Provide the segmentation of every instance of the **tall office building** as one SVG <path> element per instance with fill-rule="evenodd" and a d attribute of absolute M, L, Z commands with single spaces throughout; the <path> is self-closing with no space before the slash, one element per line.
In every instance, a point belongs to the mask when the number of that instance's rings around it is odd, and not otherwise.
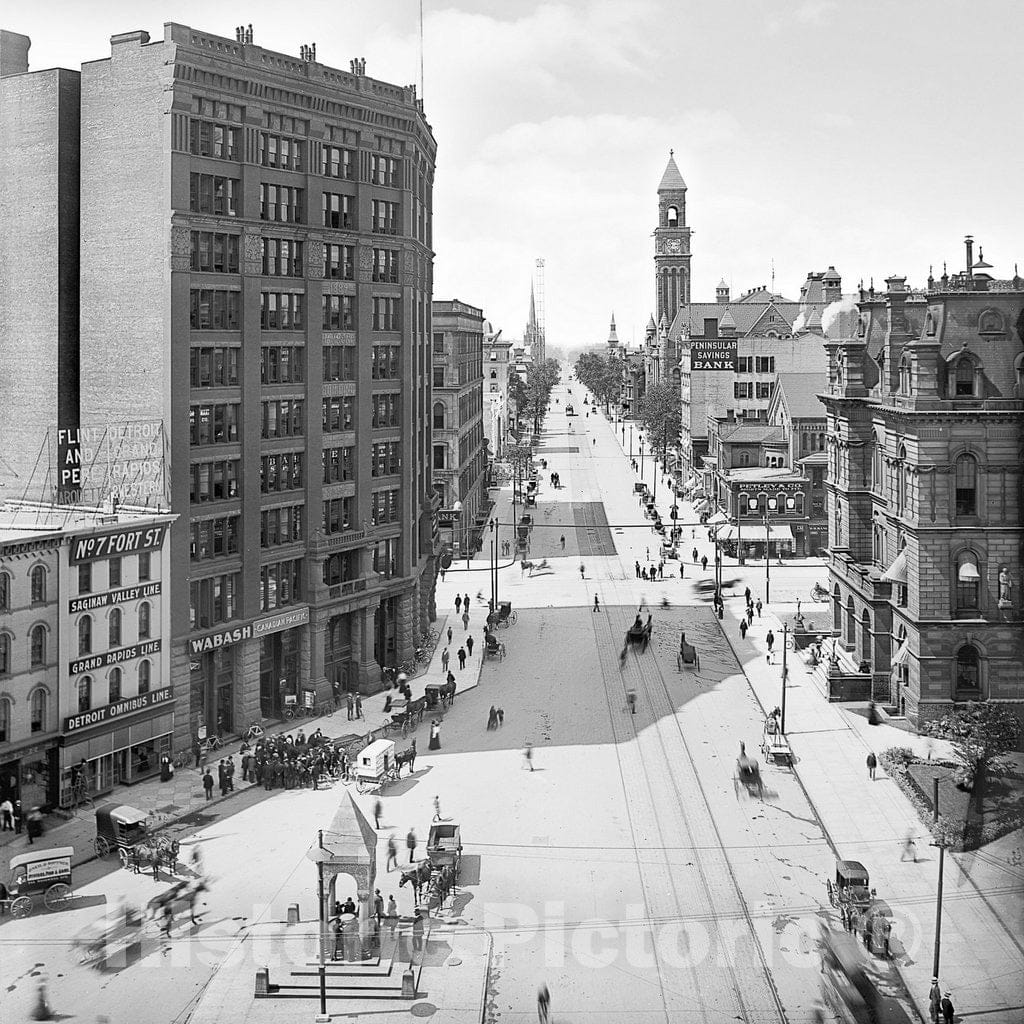
<path fill-rule="evenodd" d="M 335 686 L 366 692 L 380 686 L 380 666 L 407 661 L 433 612 L 435 534 L 429 460 L 431 213 L 435 142 L 414 89 L 370 79 L 360 59 L 344 72 L 319 63 L 311 46 L 298 58 L 258 47 L 244 28 L 232 40 L 169 22 L 158 41 L 139 31 L 112 36 L 110 57 L 82 66 L 81 231 L 87 250 L 81 269 L 81 404 L 83 421 L 161 419 L 167 441 L 172 505 L 180 517 L 171 531 L 171 676 L 178 700 L 178 740 L 203 729 L 238 731 L 262 715 L 277 716 L 291 701 L 324 700 Z"/>

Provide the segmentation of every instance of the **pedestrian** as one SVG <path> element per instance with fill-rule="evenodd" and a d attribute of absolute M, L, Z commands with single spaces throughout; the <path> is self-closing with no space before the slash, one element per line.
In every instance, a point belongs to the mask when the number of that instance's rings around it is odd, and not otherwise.
<path fill-rule="evenodd" d="M 354 712 L 354 701 L 352 692 L 348 692 L 346 695 L 347 717 L 348 720 L 353 720 Z"/>
<path fill-rule="evenodd" d="M 525 765 L 532 772 L 534 771 L 533 760 L 533 750 L 531 742 L 526 742 L 523 752 L 523 754 Z"/>
<path fill-rule="evenodd" d="M 650 561 L 650 551 L 648 546 L 646 549 L 645 547 L 645 561 Z"/>
<path fill-rule="evenodd" d="M 376 919 L 378 927 L 379 927 L 384 916 L 384 899 L 379 890 L 376 888 L 374 898 L 374 915 Z"/>
<path fill-rule="evenodd" d="M 565 549 L 565 543 L 566 543 L 564 534 L 560 537 L 560 542 L 561 550 L 564 551 Z"/>
<path fill-rule="evenodd" d="M 415 915 L 412 926 L 412 942 L 414 951 L 421 951 L 423 947 L 423 941 L 424 923 L 420 909 L 416 908 L 414 912 Z"/>
<path fill-rule="evenodd" d="M 636 691 L 632 689 L 627 691 L 627 707 L 631 714 L 636 715 Z"/>
<path fill-rule="evenodd" d="M 706 571 L 708 560 L 707 556 L 705 554 L 701 559 L 702 571 Z"/>
<path fill-rule="evenodd" d="M 441 567 L 439 573 L 442 584 L 445 579 L 446 571 L 445 567 Z"/>
<path fill-rule="evenodd" d="M 943 1017 L 943 1024 L 953 1024 L 955 1011 L 951 998 L 951 992 L 947 991 L 942 998 L 940 1005 Z"/>
<path fill-rule="evenodd" d="M 940 1012 L 942 994 L 937 977 L 933 977 L 931 987 L 929 993 L 929 1011 L 932 1024 L 937 1024 Z"/>
<path fill-rule="evenodd" d="M 582 581 L 585 577 L 585 566 L 581 563 L 579 568 L 581 579 Z"/>
<path fill-rule="evenodd" d="M 417 844 L 417 840 L 413 829 L 410 829 L 406 838 L 406 845 L 409 852 L 409 862 L 411 865 L 414 861 L 414 855 Z"/>
<path fill-rule="evenodd" d="M 209 801 L 212 797 L 214 782 L 212 775 L 208 767 L 207 768 L 203 776 L 202 781 L 205 793 L 206 800 Z"/>
<path fill-rule="evenodd" d="M 387 853 L 386 870 L 390 872 L 392 863 L 398 868 L 397 855 L 397 848 L 395 840 L 395 836 L 393 833 L 388 837 L 387 844 Z"/>
<path fill-rule="evenodd" d="M 635 566 L 636 578 L 640 579 L 641 575 L 641 568 L 639 560 L 635 560 Z"/>
<path fill-rule="evenodd" d="M 355 696 L 355 713 L 356 719 L 363 719 L 362 701 L 361 696 L 358 692 Z"/>
<path fill-rule="evenodd" d="M 375 829 L 380 830 L 380 819 L 383 812 L 383 808 L 381 800 L 379 798 L 374 802 L 373 812 L 375 820 Z"/>
<path fill-rule="evenodd" d="M 746 619 L 742 618 L 739 625 L 739 629 L 741 636 L 741 638 L 745 640 L 745 637 L 748 629 Z"/>
<path fill-rule="evenodd" d="M 596 614 L 600 609 L 599 599 L 598 595 L 595 592 L 594 599 L 594 603 L 593 610 Z"/>
<path fill-rule="evenodd" d="M 769 653 L 772 651 L 774 644 L 775 638 L 773 633 L 770 629 L 766 636 L 766 642 Z"/>
<path fill-rule="evenodd" d="M 5 798 L 0 805 L 0 831 L 14 831 L 13 819 L 14 809 L 13 804 L 9 798 Z"/>
<path fill-rule="evenodd" d="M 462 621 L 464 626 L 464 630 L 468 632 L 470 617 L 468 611 L 464 611 L 462 617 Z"/>
<path fill-rule="evenodd" d="M 398 911 L 396 902 L 392 893 L 390 894 L 387 901 L 386 915 L 390 935 L 393 937 L 396 931 L 398 922 Z"/>
<path fill-rule="evenodd" d="M 679 575 L 680 579 L 684 579 L 684 563 L 682 559 L 680 559 L 679 570 Z"/>
<path fill-rule="evenodd" d="M 466 661 L 467 656 L 466 651 L 463 647 L 460 647 L 457 653 L 457 657 L 459 662 L 460 671 L 464 669 Z"/>
<path fill-rule="evenodd" d="M 751 604 L 751 590 L 748 585 L 745 589 L 744 594 L 746 605 L 749 607 Z"/>
<path fill-rule="evenodd" d="M 472 655 L 474 644 L 474 640 L 472 636 L 468 636 L 466 639 L 466 646 L 469 658 L 473 656 Z"/>
<path fill-rule="evenodd" d="M 755 604 L 757 615 L 759 619 L 761 616 L 763 605 L 759 596 Z"/>
<path fill-rule="evenodd" d="M 441 658 L 442 671 L 447 673 L 450 659 L 449 649 L 446 647 L 443 651 Z"/>
<path fill-rule="evenodd" d="M 450 687 L 454 688 L 456 678 L 453 672 L 449 669 L 446 677 L 446 681 L 449 686 Z"/>
<path fill-rule="evenodd" d="M 220 791 L 222 797 L 227 795 L 227 780 L 226 761 L 222 758 L 218 765 L 218 783 Z"/>
<path fill-rule="evenodd" d="M 914 834 L 913 829 L 909 829 L 903 844 L 903 848 L 901 856 L 901 862 L 909 858 L 915 863 L 917 862 L 916 851 L 916 840 Z"/>
<path fill-rule="evenodd" d="M 455 602 L 454 602 L 457 615 L 461 612 L 462 600 L 462 596 L 456 593 Z"/>
<path fill-rule="evenodd" d="M 550 1017 L 550 994 L 546 984 L 542 984 L 538 991 L 537 1001 L 539 1024 L 548 1024 Z"/>
<path fill-rule="evenodd" d="M 487 726 L 487 730 L 490 731 L 497 728 L 497 715 L 496 708 L 492 705 L 489 711 Z"/>
<path fill-rule="evenodd" d="M 699 553 L 697 547 L 695 546 L 692 551 L 692 559 L 696 565 Z"/>
<path fill-rule="evenodd" d="M 868 770 L 869 778 L 874 781 L 875 776 L 875 772 L 877 765 L 877 758 L 873 751 L 868 753 L 866 760 L 866 765 Z"/>
<path fill-rule="evenodd" d="M 229 755 L 226 764 L 226 779 L 228 792 L 234 792 L 234 783 L 233 781 L 236 770 L 232 755 Z"/>
<path fill-rule="evenodd" d="M 497 716 L 498 726 L 500 729 L 503 725 L 504 715 L 503 709 L 499 707 L 497 710 Z"/>
<path fill-rule="evenodd" d="M 644 566 L 641 571 L 641 577 L 644 581 L 648 581 L 648 571 L 646 566 Z"/>
<path fill-rule="evenodd" d="M 433 821 L 437 822 L 442 820 L 440 804 L 438 795 L 435 795 L 433 802 L 434 812 Z"/>
<path fill-rule="evenodd" d="M 430 737 L 428 745 L 428 749 L 433 750 L 441 749 L 440 736 L 440 725 L 439 721 L 435 719 L 430 723 Z"/>
<path fill-rule="evenodd" d="M 449 645 L 452 643 L 453 630 L 450 625 L 447 629 L 447 641 Z"/>
<path fill-rule="evenodd" d="M 892 923 L 889 918 L 883 919 L 882 930 L 883 955 L 885 959 L 889 959 L 891 954 L 890 949 Z"/>
<path fill-rule="evenodd" d="M 747 615 L 748 625 L 752 626 L 753 621 L 754 617 L 754 609 L 752 606 L 748 606 L 746 614 Z"/>

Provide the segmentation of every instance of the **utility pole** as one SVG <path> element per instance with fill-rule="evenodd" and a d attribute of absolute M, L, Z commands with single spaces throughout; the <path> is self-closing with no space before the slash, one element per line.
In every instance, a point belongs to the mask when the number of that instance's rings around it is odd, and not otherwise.
<path fill-rule="evenodd" d="M 785 736 L 786 729 L 785 725 L 786 719 L 786 696 L 788 668 L 787 664 L 788 630 L 788 624 L 784 623 L 783 628 L 782 663 L 782 681 L 781 712 L 780 731 Z"/>
<path fill-rule="evenodd" d="M 320 950 L 319 977 L 320 1014 L 325 1017 L 327 1013 L 326 1002 L 326 976 L 324 956 L 325 956 L 324 946 L 326 939 L 326 927 L 323 858 L 322 853 L 317 863 L 318 871 L 319 914 L 321 938 L 319 945 Z M 323 851 L 323 830 L 318 830 L 318 844 L 320 851 Z"/>
<path fill-rule="evenodd" d="M 765 534 L 765 568 L 766 572 L 765 591 L 765 603 L 767 604 L 770 600 L 770 557 L 769 553 L 770 545 L 770 527 L 767 509 L 764 516 Z"/>

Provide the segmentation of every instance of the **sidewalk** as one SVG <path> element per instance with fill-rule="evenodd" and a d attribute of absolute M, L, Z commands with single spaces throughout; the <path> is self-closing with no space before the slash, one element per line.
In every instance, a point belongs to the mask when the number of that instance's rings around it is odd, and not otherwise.
<path fill-rule="evenodd" d="M 207 802 L 202 785 L 200 772 L 192 768 L 177 769 L 171 781 L 161 782 L 158 777 L 130 786 L 117 786 L 111 793 L 95 799 L 93 807 L 83 807 L 68 821 L 51 818 L 43 837 L 29 847 L 26 833 L 0 832 L 0 858 L 10 858 L 18 853 L 61 846 L 73 846 L 75 850 L 74 865 L 79 865 L 96 858 L 93 846 L 96 833 L 94 809 L 105 803 L 126 804 L 146 813 L 151 819 L 151 827 L 162 827 L 198 811 L 218 807 L 236 795 L 254 789 L 254 784 L 242 782 L 239 761 L 240 740 L 233 740 L 208 756 L 207 763 L 214 768 L 221 758 L 234 756 L 236 765 L 236 789 L 225 797 L 217 796 Z M 473 654 L 467 660 L 465 669 L 460 672 L 456 654 L 466 635 L 454 609 L 439 609 L 437 624 L 440 636 L 432 658 L 425 670 L 409 681 L 415 696 L 422 696 L 426 684 L 443 682 L 446 674 L 441 668 L 441 655 L 446 645 L 446 633 L 449 626 L 453 629 L 450 667 L 456 676 L 457 696 L 479 684 L 483 656 L 482 615 L 475 615 L 476 623 L 471 622 L 470 634 L 474 636 Z M 307 736 L 319 729 L 330 739 L 367 733 L 380 727 L 389 716 L 382 711 L 387 695 L 395 691 L 386 691 L 363 698 L 363 720 L 348 721 L 344 704 L 332 715 L 319 718 L 304 718 L 282 723 L 266 723 L 269 734 L 297 734 L 301 729 Z M 399 735 L 395 744 L 409 743 Z M 273 790 L 265 796 L 275 796 L 283 791 Z"/>
<path fill-rule="evenodd" d="M 877 753 L 891 746 L 910 746 L 925 757 L 925 738 L 887 725 L 869 726 L 866 716 L 840 704 L 830 704 L 798 653 L 787 651 L 786 732 L 793 750 L 796 774 L 839 857 L 863 861 L 869 872 L 872 886 L 894 910 L 897 958 L 893 959 L 924 1020 L 928 1020 L 928 995 L 932 974 L 939 858 L 917 813 L 897 785 L 878 768 L 874 782 L 868 778 L 865 762 L 869 750 Z M 978 854 L 946 854 L 941 936 L 940 983 L 950 991 L 959 1016 L 1007 1020 L 1007 1008 L 1021 1006 L 1024 953 L 1021 943 L 962 867 L 962 861 Z M 741 640 L 738 625 L 745 603 L 742 597 L 727 600 L 723 629 L 757 699 L 766 713 L 781 703 L 782 620 L 767 608 Z M 987 894 L 996 901 L 1022 903 L 1024 871 L 1005 866 L 997 877 L 986 876 L 999 887 Z M 917 862 L 900 860 L 903 843 L 908 833 L 917 836 Z M 772 664 L 768 664 L 765 637 L 770 628 L 776 637 Z M 936 753 L 942 757 L 949 751 L 940 743 Z M 765 766 L 767 775 L 783 769 Z"/>

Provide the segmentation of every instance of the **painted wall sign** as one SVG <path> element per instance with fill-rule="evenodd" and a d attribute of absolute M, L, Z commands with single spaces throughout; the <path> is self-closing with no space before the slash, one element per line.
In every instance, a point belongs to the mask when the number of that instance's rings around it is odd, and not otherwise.
<path fill-rule="evenodd" d="M 95 560 L 154 550 L 161 546 L 167 529 L 166 524 L 150 524 L 145 526 L 109 533 L 76 536 L 71 543 L 70 558 L 71 565 Z"/>
<path fill-rule="evenodd" d="M 157 596 L 161 593 L 162 586 L 161 582 L 152 582 L 99 594 L 89 595 L 69 601 L 69 612 L 75 614 L 111 605 L 129 602 Z"/>
<path fill-rule="evenodd" d="M 69 664 L 69 674 L 73 676 L 86 672 L 91 672 L 110 665 L 114 665 L 141 657 L 147 657 L 157 653 L 161 650 L 162 642 L 159 638 L 128 647 L 117 649 L 94 655 L 83 657 Z"/>
<path fill-rule="evenodd" d="M 309 619 L 309 606 L 298 608 L 266 617 L 257 621 L 198 638 L 191 639 L 188 643 L 188 651 L 190 655 L 198 655 L 259 636 L 270 634 L 307 623 Z"/>
<path fill-rule="evenodd" d="M 721 371 L 736 372 L 738 343 L 736 339 L 720 339 L 696 339 L 690 342 L 690 351 L 691 371 Z"/>
<path fill-rule="evenodd" d="M 132 697 L 65 718 L 64 733 L 66 734 L 111 721 L 169 702 L 173 699 L 173 691 L 171 687 L 167 687 Z"/>

